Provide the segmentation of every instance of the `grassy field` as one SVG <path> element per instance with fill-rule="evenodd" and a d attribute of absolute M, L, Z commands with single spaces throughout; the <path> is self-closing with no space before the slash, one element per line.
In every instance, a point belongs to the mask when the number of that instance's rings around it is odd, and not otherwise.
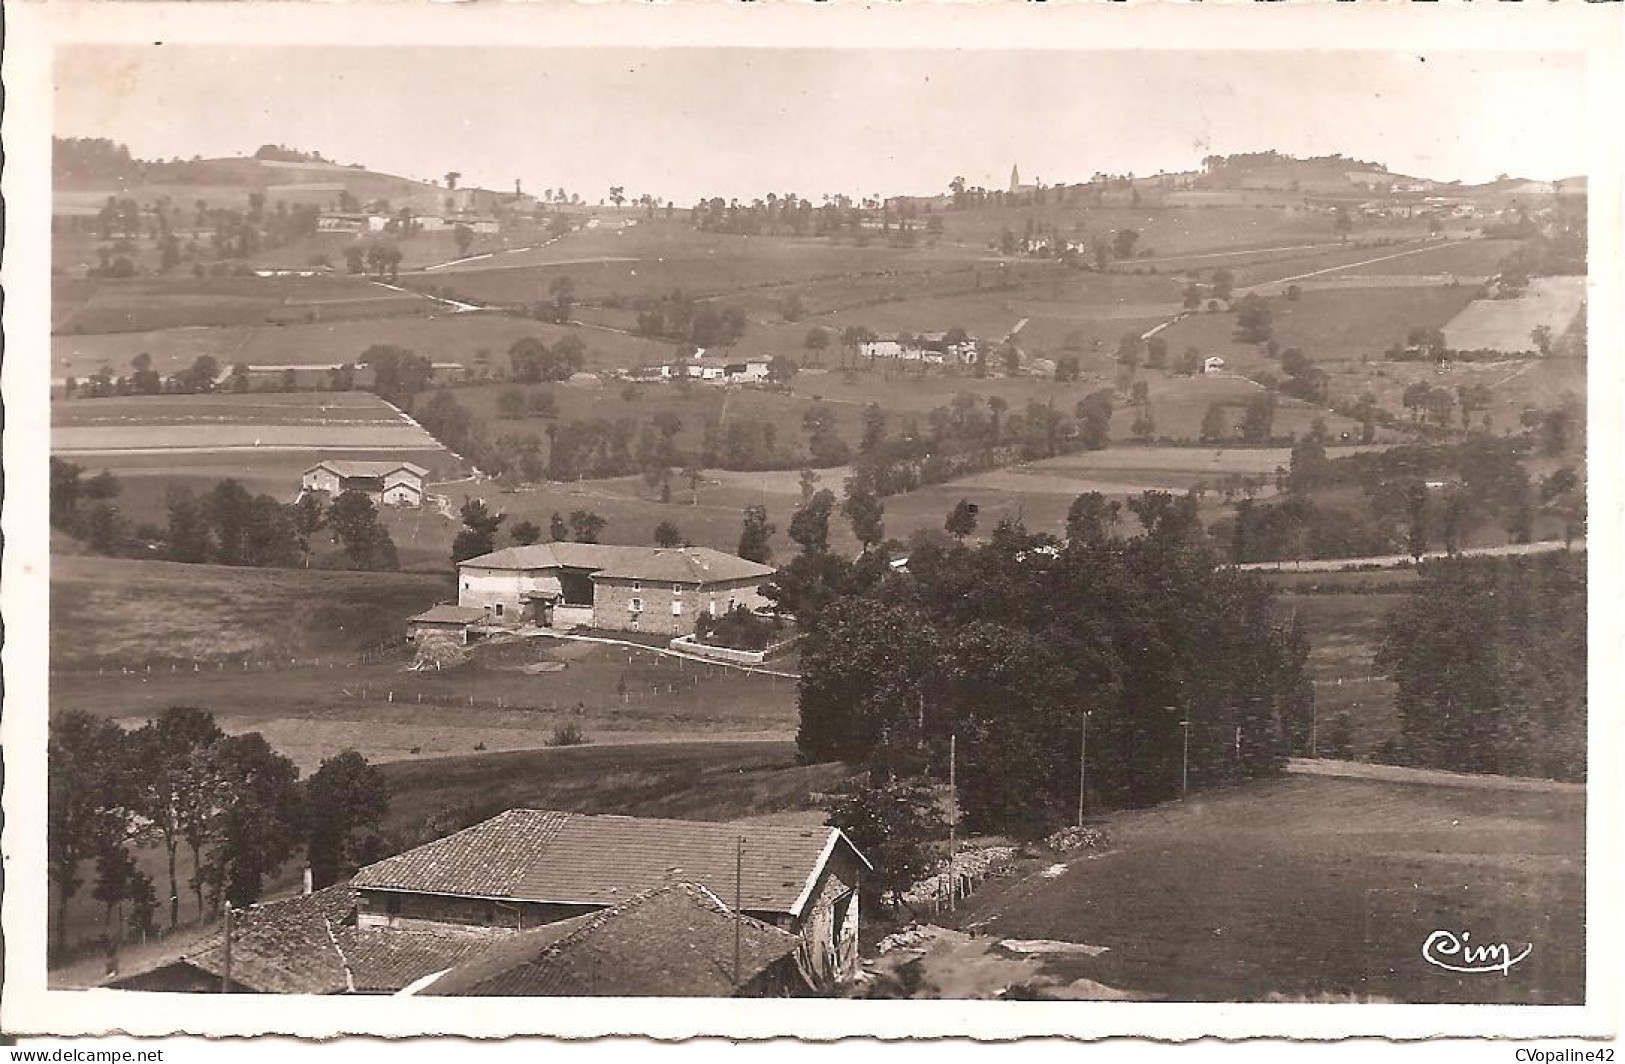
<path fill-rule="evenodd" d="M 149 353 L 157 372 L 168 374 L 190 365 L 199 355 L 211 355 L 224 367 L 242 362 L 257 365 L 339 364 L 358 361 L 367 348 L 380 343 L 411 349 L 438 362 L 459 362 L 472 369 L 482 366 L 482 351 L 493 371 L 507 371 L 507 349 L 519 338 L 536 337 L 551 345 L 568 334 L 578 337 L 587 347 L 587 362 L 594 367 L 624 367 L 658 363 L 671 357 L 672 345 L 599 329 L 562 327 L 494 313 L 437 313 L 430 316 L 307 324 L 255 325 L 215 328 L 181 328 L 97 335 L 55 335 L 51 340 L 52 376 L 86 378 L 106 364 L 116 375 L 125 373 L 136 354 Z M 425 300 L 422 305 L 432 310 L 436 306 Z"/>
<path fill-rule="evenodd" d="M 1266 998 L 1529 1004 L 1580 1003 L 1585 998 L 1585 795 L 1572 793 L 1514 792 L 1343 779 L 1288 777 L 1103 819 L 1113 843 L 1110 852 L 1069 861 L 1064 875 L 992 882 L 963 906 L 956 922 L 987 936 L 1081 942 L 1109 947 L 1100 957 L 1052 956 L 1027 968 L 1061 982 L 1085 979 L 1163 999 L 1260 1001 Z M 1531 955 L 1507 974 L 1459 975 L 1428 965 L 1419 954 L 1424 940 L 1435 930 L 1471 933 L 1473 943 L 1507 942 L 1515 955 L 1532 942 Z"/>
<path fill-rule="evenodd" d="M 1446 341 L 1453 350 L 1534 351 L 1537 346 L 1531 335 L 1538 326 L 1549 329 L 1553 338 L 1561 337 L 1574 321 L 1585 299 L 1586 281 L 1584 277 L 1539 277 L 1532 280 L 1528 289 L 1517 299 L 1472 301 L 1444 327 Z"/>
<path fill-rule="evenodd" d="M 370 392 L 287 394 L 214 394 L 179 396 L 129 396 L 56 402 L 52 404 L 52 448 L 59 454 L 93 459 L 103 453 L 183 451 L 221 451 L 243 448 L 392 451 L 402 453 L 445 452 L 437 440 Z"/>
<path fill-rule="evenodd" d="M 340 663 L 352 661 L 357 652 L 401 633 L 405 618 L 455 594 L 452 576 L 251 569 L 54 554 L 51 565 L 51 638 L 53 671 L 200 663 L 314 656 Z"/>
<path fill-rule="evenodd" d="M 1306 290 L 1297 300 L 1269 299 L 1274 338 L 1281 348 L 1298 347 L 1314 360 L 1380 359 L 1388 346 L 1403 345 L 1411 327 L 1440 328 L 1472 300 L 1475 291 L 1468 286 L 1405 287 Z M 1236 320 L 1233 314 L 1204 312 L 1185 317 L 1162 332 L 1173 352 L 1192 346 L 1221 356 L 1242 372 L 1267 363 L 1258 346 L 1235 341 Z"/>
<path fill-rule="evenodd" d="M 420 296 L 385 289 L 359 278 L 338 275 L 312 278 L 266 277 L 198 278 L 187 276 L 104 279 L 53 279 L 53 333 L 72 335 L 148 331 L 176 327 L 222 326 L 330 322 L 428 313 L 434 305 Z"/>

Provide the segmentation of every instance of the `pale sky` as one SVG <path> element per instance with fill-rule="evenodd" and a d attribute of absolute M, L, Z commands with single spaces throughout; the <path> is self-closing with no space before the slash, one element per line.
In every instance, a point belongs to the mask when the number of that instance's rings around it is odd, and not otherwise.
<path fill-rule="evenodd" d="M 562 186 L 596 203 L 613 183 L 688 205 L 702 195 L 749 198 L 767 193 L 929 194 L 943 191 L 956 173 L 987 187 L 1004 187 L 1013 163 L 1026 181 L 1075 182 L 1099 170 L 1143 174 L 1196 167 L 1202 156 L 1273 148 L 1299 156 L 1335 153 L 1385 163 L 1396 173 L 1477 182 L 1505 173 L 1541 180 L 1584 173 L 1583 66 L 1570 54 L 1345 52 L 878 50 L 213 47 L 76 47 L 58 53 L 54 128 L 59 135 L 111 137 L 145 158 L 250 154 L 263 142 L 321 151 L 327 158 L 422 180 L 460 170 L 464 183 L 507 190 L 520 177 L 527 192 Z"/>

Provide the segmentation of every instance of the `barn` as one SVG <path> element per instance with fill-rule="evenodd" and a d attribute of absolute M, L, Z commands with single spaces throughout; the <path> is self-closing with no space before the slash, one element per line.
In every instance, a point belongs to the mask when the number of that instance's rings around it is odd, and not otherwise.
<path fill-rule="evenodd" d="M 347 491 L 361 492 L 371 498 L 376 505 L 384 505 L 417 507 L 423 504 L 425 492 L 424 485 L 428 470 L 409 462 L 325 460 L 307 469 L 301 478 L 301 495 L 308 493 L 324 493 L 334 497 Z"/>
<path fill-rule="evenodd" d="M 494 624 L 513 626 L 532 625 L 562 629 L 580 627 L 677 635 L 692 634 L 702 613 L 718 617 L 736 605 L 757 610 L 771 605 L 760 589 L 776 570 L 711 548 L 692 547 L 670 548 L 556 542 L 507 548 L 459 562 L 459 606 L 488 610 Z"/>
<path fill-rule="evenodd" d="M 871 866 L 839 829 L 714 823 L 513 809 L 482 823 L 361 869 L 351 882 L 357 893 L 357 928 L 424 932 L 459 928 L 493 934 L 520 932 L 601 912 L 645 892 L 677 882 L 695 883 L 717 899 L 737 899 L 742 914 L 796 937 L 797 964 L 820 989 L 850 981 L 857 972 L 858 891 L 860 877 Z"/>

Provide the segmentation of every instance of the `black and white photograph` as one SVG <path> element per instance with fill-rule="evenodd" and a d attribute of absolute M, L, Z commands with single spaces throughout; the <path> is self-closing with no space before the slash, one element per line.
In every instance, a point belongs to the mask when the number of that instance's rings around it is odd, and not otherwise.
<path fill-rule="evenodd" d="M 1122 1003 L 1157 1006 L 1190 1034 L 1294 1033 L 1300 1015 L 1344 1033 L 1610 1034 L 1617 1020 L 1618 877 L 1616 631 L 1588 650 L 1618 575 L 1589 569 L 1590 492 L 1610 490 L 1618 366 L 1588 362 L 1620 343 L 1618 88 L 1621 19 L 1613 4 L 1545 12 L 1526 33 L 1493 9 L 1349 20 L 1351 33 L 1216 9 L 1070 11 L 927 11 L 771 11 L 738 39 L 659 35 L 677 10 L 405 10 L 392 28 L 377 5 L 150 6 L 151 18 L 112 4 L 24 15 L 7 73 L 45 88 L 6 113 L 6 681 L 6 1031 L 20 1034 L 683 1033 L 977 1033 L 1145 1033 Z"/>

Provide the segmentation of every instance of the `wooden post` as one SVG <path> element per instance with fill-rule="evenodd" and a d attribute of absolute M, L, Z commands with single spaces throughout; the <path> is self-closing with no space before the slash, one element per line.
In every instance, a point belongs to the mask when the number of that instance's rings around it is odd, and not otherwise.
<path fill-rule="evenodd" d="M 1081 828 L 1084 822 L 1086 799 L 1086 785 L 1087 725 L 1091 713 L 1085 709 L 1082 716 L 1080 744 L 1080 762 L 1079 787 L 1077 813 L 1077 825 Z"/>
<path fill-rule="evenodd" d="M 224 962 L 220 993 L 230 993 L 232 960 L 231 956 L 232 938 L 233 908 L 229 900 L 225 903 L 224 918 Z"/>
<path fill-rule="evenodd" d="M 737 992 L 741 984 L 742 922 L 742 879 L 744 838 L 740 835 L 736 841 L 736 880 L 734 922 L 733 986 Z"/>
<path fill-rule="evenodd" d="M 956 743 L 956 733 L 950 736 L 950 812 L 948 868 L 948 906 L 950 913 L 956 909 L 956 884 L 954 876 L 957 827 Z"/>

